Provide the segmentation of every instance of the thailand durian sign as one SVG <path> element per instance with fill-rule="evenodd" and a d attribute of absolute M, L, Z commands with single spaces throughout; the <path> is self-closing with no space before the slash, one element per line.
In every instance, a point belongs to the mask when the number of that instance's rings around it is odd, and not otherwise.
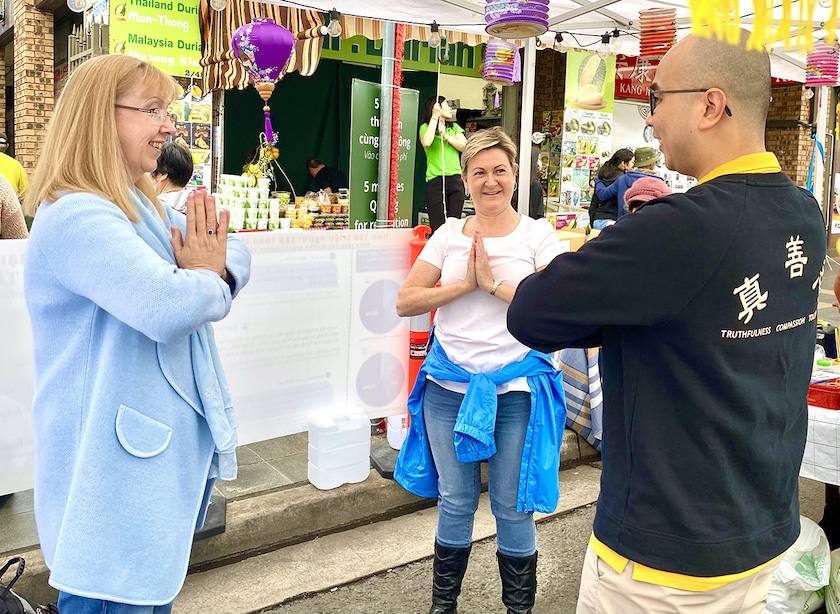
<path fill-rule="evenodd" d="M 571 51 L 567 53 L 565 93 L 565 107 L 563 115 L 559 201 L 566 205 L 581 205 L 591 202 L 591 190 L 600 165 L 611 157 L 616 60 L 614 56 L 603 59 L 589 51 Z"/>
<path fill-rule="evenodd" d="M 111 53 L 122 53 L 153 64 L 168 74 L 175 76 L 201 77 L 201 41 L 198 16 L 199 0 L 110 0 L 109 48 Z"/>

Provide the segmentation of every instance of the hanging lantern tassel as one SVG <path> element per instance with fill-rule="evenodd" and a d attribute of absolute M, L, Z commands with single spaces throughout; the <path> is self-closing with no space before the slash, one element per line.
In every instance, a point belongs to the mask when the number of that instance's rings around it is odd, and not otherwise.
<path fill-rule="evenodd" d="M 803 46 L 806 52 L 813 49 L 813 23 L 824 18 L 815 14 L 821 4 L 824 8 L 829 5 L 812 0 L 799 2 L 798 19 L 793 18 L 795 0 L 781 0 L 782 17 L 776 26 L 767 17 L 772 4 L 767 0 L 752 0 L 752 8 L 745 7 L 742 12 L 748 12 L 755 15 L 751 35 L 747 44 L 748 49 L 762 50 L 768 45 L 782 40 L 789 49 L 794 41 L 797 46 Z M 713 36 L 737 45 L 740 37 L 740 17 L 742 10 L 739 6 L 739 0 L 688 0 L 691 12 L 692 33 L 709 38 Z M 838 9 L 839 1 L 830 2 L 831 10 L 823 28 L 829 33 L 825 41 L 831 45 L 836 39 L 836 31 L 838 24 Z"/>
<path fill-rule="evenodd" d="M 275 88 L 275 83 L 256 83 L 255 87 L 261 97 L 266 103 L 263 108 L 265 119 L 265 132 L 267 140 L 272 140 L 273 131 L 272 128 L 270 114 L 270 108 L 268 104 L 268 101 L 272 94 Z"/>

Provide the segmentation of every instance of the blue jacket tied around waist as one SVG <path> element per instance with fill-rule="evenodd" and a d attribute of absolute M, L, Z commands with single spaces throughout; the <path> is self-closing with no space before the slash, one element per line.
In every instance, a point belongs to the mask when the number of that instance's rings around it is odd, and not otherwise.
<path fill-rule="evenodd" d="M 455 423 L 455 446 L 458 459 L 463 462 L 485 460 L 496 452 L 494 435 L 497 405 L 496 386 L 519 377 L 526 377 L 531 391 L 531 411 L 522 456 L 517 503 L 518 511 L 550 512 L 555 509 L 559 498 L 559 455 L 566 415 L 562 375 L 552 364 L 549 355 L 532 350 L 524 359 L 489 373 L 470 373 L 450 360 L 438 341 L 433 338 L 426 358 L 418 373 L 417 379 L 408 400 L 408 409 L 411 419 L 410 428 L 397 460 L 394 477 L 407 490 L 419 496 L 434 498 L 438 497 L 438 477 L 427 437 L 423 415 L 423 401 L 427 377 L 469 384 Z"/>

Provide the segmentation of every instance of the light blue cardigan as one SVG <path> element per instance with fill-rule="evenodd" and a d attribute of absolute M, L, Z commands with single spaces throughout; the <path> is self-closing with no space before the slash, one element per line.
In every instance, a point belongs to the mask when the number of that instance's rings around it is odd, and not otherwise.
<path fill-rule="evenodd" d="M 194 529 L 202 523 L 212 482 L 208 478 L 215 445 L 206 420 L 197 411 L 202 402 L 190 366 L 190 335 L 205 324 L 224 319 L 237 292 L 249 281 L 251 255 L 242 243 L 233 237 L 228 238 L 227 269 L 234 281 L 230 286 L 212 271 L 180 269 L 163 258 L 138 235 L 138 228 L 113 204 L 96 195 L 76 193 L 39 207 L 26 251 L 25 288 L 34 341 L 35 375 L 33 414 L 35 449 L 35 512 L 42 552 L 51 571 L 50 583 L 54 588 L 82 596 L 140 605 L 160 605 L 174 600 L 185 578 Z M 167 208 L 167 224 L 185 229 L 186 216 Z"/>

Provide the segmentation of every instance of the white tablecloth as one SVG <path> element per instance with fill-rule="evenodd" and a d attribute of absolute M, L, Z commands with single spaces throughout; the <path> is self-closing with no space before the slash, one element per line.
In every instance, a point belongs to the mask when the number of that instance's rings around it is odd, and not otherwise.
<path fill-rule="evenodd" d="M 840 411 L 809 406 L 809 415 L 807 439 L 800 475 L 815 480 L 840 486 Z"/>

